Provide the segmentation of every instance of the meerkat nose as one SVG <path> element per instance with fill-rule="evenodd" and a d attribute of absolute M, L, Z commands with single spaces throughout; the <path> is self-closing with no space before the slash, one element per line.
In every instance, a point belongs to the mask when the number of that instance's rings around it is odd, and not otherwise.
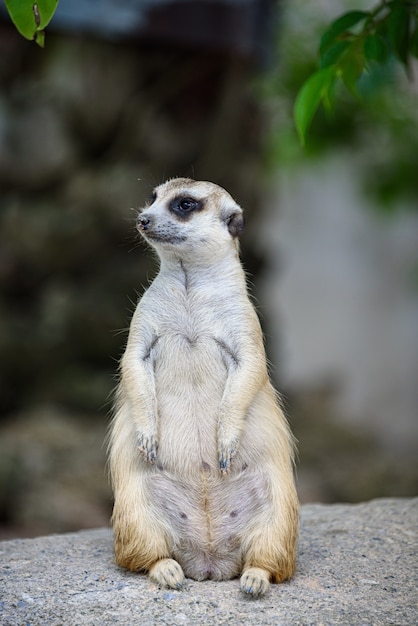
<path fill-rule="evenodd" d="M 139 215 L 137 219 L 137 227 L 142 230 L 147 230 L 151 225 L 151 219 L 148 217 L 143 215 Z"/>

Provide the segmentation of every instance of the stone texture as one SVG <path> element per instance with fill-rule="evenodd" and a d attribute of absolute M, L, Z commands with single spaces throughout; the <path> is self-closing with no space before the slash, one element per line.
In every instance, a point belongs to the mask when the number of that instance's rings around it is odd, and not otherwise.
<path fill-rule="evenodd" d="M 418 623 L 416 530 L 418 515 L 418 499 L 386 499 L 355 505 L 305 505 L 302 509 L 297 572 L 293 580 L 282 585 L 274 585 L 263 599 L 254 601 L 241 596 L 237 581 L 199 583 L 188 580 L 187 589 L 180 592 L 158 588 L 143 575 L 127 573 L 114 565 L 111 530 L 103 529 L 0 543 L 1 578 L 0 621 L 3 626 L 27 625 L 122 625 L 139 624 L 143 626 L 155 624 L 314 625 L 410 625 Z"/>

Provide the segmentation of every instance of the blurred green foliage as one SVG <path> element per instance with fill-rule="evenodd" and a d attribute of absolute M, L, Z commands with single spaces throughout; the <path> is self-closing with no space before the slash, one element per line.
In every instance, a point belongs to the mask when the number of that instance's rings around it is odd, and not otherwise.
<path fill-rule="evenodd" d="M 370 193 L 383 213 L 389 213 L 398 208 L 400 198 L 411 209 L 418 210 L 418 112 L 416 83 L 413 79 L 417 69 L 417 43 L 418 3 L 401 0 L 380 3 L 371 11 L 355 10 L 344 12 L 349 0 L 340 1 L 340 15 L 327 26 L 329 10 L 299 0 L 295 0 L 284 7 L 282 23 L 278 29 L 278 63 L 262 81 L 260 87 L 261 96 L 272 118 L 268 144 L 267 163 L 269 169 L 276 169 L 278 164 L 292 164 L 335 150 L 350 152 L 359 163 L 365 191 Z"/>
<path fill-rule="evenodd" d="M 297 96 L 294 110 L 295 122 L 301 141 L 305 143 L 306 135 L 312 119 L 321 102 L 328 110 L 332 109 L 337 81 L 342 81 L 346 88 L 355 96 L 359 95 L 358 84 L 363 73 L 373 71 L 373 63 L 385 64 L 390 59 L 397 59 L 409 70 L 411 56 L 418 57 L 418 2 L 403 0 L 394 0 L 390 2 L 383 0 L 371 11 L 349 11 L 333 21 L 322 35 L 319 48 L 320 68 L 305 81 Z"/>

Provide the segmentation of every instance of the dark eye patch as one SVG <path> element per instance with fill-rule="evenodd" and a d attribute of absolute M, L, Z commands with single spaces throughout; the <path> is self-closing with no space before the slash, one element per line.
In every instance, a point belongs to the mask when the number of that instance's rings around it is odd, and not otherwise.
<path fill-rule="evenodd" d="M 203 202 L 192 197 L 186 196 L 177 196 L 171 200 L 168 206 L 170 212 L 174 213 L 178 218 L 185 220 L 190 219 L 192 213 L 202 210 L 203 206 Z"/>

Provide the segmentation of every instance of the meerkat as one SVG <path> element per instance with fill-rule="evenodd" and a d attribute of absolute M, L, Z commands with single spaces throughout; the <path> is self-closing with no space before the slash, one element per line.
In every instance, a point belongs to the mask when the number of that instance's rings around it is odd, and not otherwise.
<path fill-rule="evenodd" d="M 239 257 L 238 237 L 243 229 L 243 211 L 226 191 L 215 184 L 178 177 L 157 187 L 148 206 L 138 214 L 137 229 L 159 255 L 160 271 L 141 298 L 132 319 L 126 349 L 120 363 L 120 380 L 110 435 L 109 461 L 114 497 L 113 524 L 116 563 L 132 571 L 145 571 L 159 586 L 182 588 L 185 578 L 223 580 L 240 576 L 241 591 L 255 597 L 265 594 L 271 582 L 279 583 L 294 574 L 299 508 L 293 476 L 293 439 L 269 377 L 260 322 L 247 293 L 246 279 Z"/>

